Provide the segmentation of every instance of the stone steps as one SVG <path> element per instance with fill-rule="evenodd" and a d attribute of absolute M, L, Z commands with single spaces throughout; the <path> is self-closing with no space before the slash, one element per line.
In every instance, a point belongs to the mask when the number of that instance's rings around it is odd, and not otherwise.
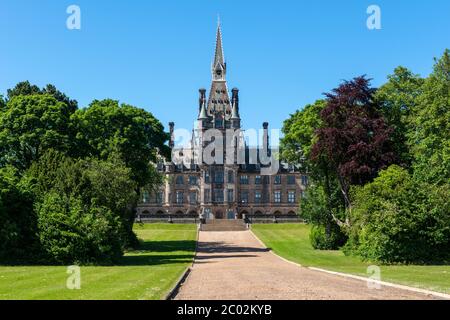
<path fill-rule="evenodd" d="M 245 224 L 243 220 L 237 220 L 215 219 L 213 220 L 207 220 L 206 223 L 201 225 L 201 231 L 243 231 L 247 230 L 246 224 Z"/>

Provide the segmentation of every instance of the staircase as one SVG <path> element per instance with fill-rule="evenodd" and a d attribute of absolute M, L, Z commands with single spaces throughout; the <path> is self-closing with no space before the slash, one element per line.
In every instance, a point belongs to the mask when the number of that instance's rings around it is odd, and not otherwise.
<path fill-rule="evenodd" d="M 247 230 L 247 227 L 243 220 L 235 220 L 217 219 L 213 219 L 211 220 L 206 220 L 206 223 L 201 225 L 201 231 L 243 231 Z"/>

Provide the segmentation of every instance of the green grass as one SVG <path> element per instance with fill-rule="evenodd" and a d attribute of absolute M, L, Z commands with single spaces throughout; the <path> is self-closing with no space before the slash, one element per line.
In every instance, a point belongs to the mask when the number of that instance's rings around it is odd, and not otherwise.
<path fill-rule="evenodd" d="M 309 238 L 310 226 L 301 224 L 282 224 L 278 225 L 253 225 L 252 230 L 266 245 L 279 255 L 291 261 L 293 261 L 305 266 L 319 267 L 324 269 L 363 276 L 368 276 L 367 272 L 367 268 L 371 263 L 362 262 L 358 257 L 350 256 L 346 256 L 340 251 L 323 251 L 315 250 L 310 246 Z M 380 265 L 381 271 L 381 280 L 391 282 L 447 293 L 450 293 L 450 265 L 444 265 L 431 266 L 413 265 Z"/>
<path fill-rule="evenodd" d="M 135 300 L 144 299 L 162 299 L 168 292 L 193 260 L 196 241 L 196 225 L 149 224 L 145 225 L 136 225 L 135 230 L 139 238 L 143 241 L 140 250 L 126 253 L 119 266 L 91 266 L 81 267 L 81 290 L 70 290 L 66 288 L 67 274 L 67 267 L 61 266 L 0 266 L 0 299 L 34 299 L 51 300 L 55 299 L 72 300 L 80 300 L 131 299 Z"/>

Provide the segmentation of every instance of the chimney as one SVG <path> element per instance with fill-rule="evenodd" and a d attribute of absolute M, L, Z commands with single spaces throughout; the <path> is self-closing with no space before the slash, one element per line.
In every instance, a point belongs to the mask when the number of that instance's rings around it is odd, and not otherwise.
<path fill-rule="evenodd" d="M 169 146 L 172 150 L 174 146 L 174 126 L 175 126 L 174 122 L 169 122 L 169 131 L 170 135 Z"/>
<path fill-rule="evenodd" d="M 268 130 L 269 124 L 268 122 L 264 122 L 263 125 L 263 146 L 265 146 L 267 154 L 268 155 L 270 156 L 269 143 L 269 139 Z"/>

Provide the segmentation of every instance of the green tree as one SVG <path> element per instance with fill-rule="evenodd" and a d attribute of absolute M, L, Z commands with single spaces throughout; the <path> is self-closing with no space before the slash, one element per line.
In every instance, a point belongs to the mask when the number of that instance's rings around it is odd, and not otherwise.
<path fill-rule="evenodd" d="M 55 99 L 53 96 L 46 94 L 40 95 L 18 95 L 8 100 L 5 112 L 0 113 L 0 166 L 7 164 L 11 164 L 20 170 L 24 170 L 30 167 L 33 161 L 37 160 L 45 151 L 51 148 L 67 152 L 71 147 L 71 139 L 69 131 L 69 123 L 72 110 L 68 105 Z"/>
<path fill-rule="evenodd" d="M 415 128 L 409 133 L 409 143 L 411 146 L 415 161 L 414 165 L 415 173 L 423 180 L 431 183 L 446 184 L 450 183 L 450 77 L 450 50 L 447 49 L 439 60 L 436 60 L 433 71 L 426 80 L 423 86 L 423 92 L 417 100 L 417 106 L 415 107 L 411 125 Z"/>
<path fill-rule="evenodd" d="M 20 260 L 28 260 L 34 258 L 38 258 L 39 252 L 37 233 L 36 215 L 33 209 L 34 197 L 29 187 L 21 181 L 17 170 L 10 165 L 0 169 L 0 261 L 18 262 Z"/>
<path fill-rule="evenodd" d="M 88 108 L 79 110 L 72 116 L 72 123 L 77 133 L 76 139 L 78 147 L 77 154 L 83 157 L 95 157 L 101 159 L 106 159 L 114 152 L 118 152 L 120 157 L 131 170 L 133 180 L 137 182 L 139 187 L 143 187 L 154 179 L 155 170 L 153 170 L 151 162 L 156 162 L 158 154 L 168 155 L 168 147 L 164 144 L 168 139 L 168 135 L 159 121 L 150 113 L 132 106 L 124 104 L 119 105 L 118 101 L 110 100 L 94 100 Z"/>
<path fill-rule="evenodd" d="M 352 222 L 349 230 L 350 238 L 346 246 L 346 252 L 355 253 L 367 260 L 373 260 L 386 263 L 401 262 L 429 263 L 447 261 L 450 257 L 450 214 L 450 204 L 448 200 L 450 196 L 450 189 L 448 185 L 436 186 L 416 179 L 408 173 L 408 171 L 396 165 L 392 165 L 387 169 L 380 172 L 379 176 L 372 182 L 362 186 L 352 188 L 353 207 L 350 218 Z"/>
<path fill-rule="evenodd" d="M 37 205 L 39 237 L 41 245 L 47 257 L 48 261 L 59 264 L 74 264 L 104 263 L 108 264 L 116 262 L 123 255 L 120 233 L 120 219 L 116 216 L 106 207 L 84 205 L 82 200 L 75 197 L 66 197 L 52 192 L 45 195 L 42 204 Z"/>
<path fill-rule="evenodd" d="M 132 230 L 134 219 L 133 207 L 137 200 L 137 184 L 131 178 L 131 169 L 127 168 L 116 153 L 111 154 L 108 160 L 86 159 L 74 160 L 57 151 L 50 150 L 27 170 L 24 178 L 32 185 L 37 198 L 42 202 L 44 197 L 50 192 L 66 198 L 75 198 L 81 201 L 86 208 L 95 207 L 104 207 L 111 211 L 121 222 L 121 236 L 123 248 L 136 244 L 137 240 Z"/>
<path fill-rule="evenodd" d="M 18 96 L 35 95 L 41 95 L 39 94 L 45 95 L 47 94 L 53 96 L 57 101 L 62 102 L 69 106 L 72 112 L 73 112 L 77 109 L 78 105 L 77 101 L 71 99 L 63 93 L 58 90 L 54 85 L 50 84 L 47 85 L 42 89 L 35 85 L 31 85 L 29 81 L 23 81 L 25 82 L 20 82 L 13 88 L 7 90 L 7 96 L 9 101 L 14 97 Z"/>
<path fill-rule="evenodd" d="M 323 124 L 320 115 L 321 111 L 326 107 L 326 100 L 317 100 L 314 104 L 305 106 L 303 109 L 298 111 L 285 121 L 282 129 L 284 136 L 281 141 L 282 158 L 290 162 L 299 165 L 301 169 L 308 173 L 310 178 L 310 182 L 306 192 L 306 196 L 300 203 L 300 215 L 305 219 L 316 226 L 315 231 L 311 235 L 311 241 L 315 249 L 335 249 L 341 245 L 343 236 L 333 219 L 333 215 L 340 218 L 344 209 L 342 198 L 338 184 L 330 169 L 329 165 L 325 156 L 312 162 L 311 155 L 311 149 L 317 139 L 317 130 L 321 128 Z"/>
<path fill-rule="evenodd" d="M 393 147 L 400 164 L 403 166 L 410 167 L 412 160 L 412 155 L 408 143 L 408 134 L 415 130 L 415 126 L 411 124 L 411 120 L 412 114 L 416 106 L 418 97 L 422 94 L 422 88 L 424 80 L 407 69 L 403 67 L 399 67 L 395 69 L 393 74 L 388 76 L 388 82 L 378 89 L 374 97 L 380 109 L 388 124 L 393 130 L 391 137 L 393 141 Z"/>
<path fill-rule="evenodd" d="M 318 100 L 313 104 L 306 105 L 302 110 L 298 110 L 287 119 L 284 122 L 282 130 L 283 136 L 281 140 L 281 154 L 282 158 L 292 163 L 298 164 L 306 170 L 311 169 L 310 155 L 312 147 L 316 139 L 316 130 L 322 126 L 322 121 L 320 117 L 320 112 L 326 107 L 326 100 Z"/>
<path fill-rule="evenodd" d="M 0 95 L 0 113 L 3 112 L 4 112 L 6 105 L 6 103 L 2 95 Z"/>

